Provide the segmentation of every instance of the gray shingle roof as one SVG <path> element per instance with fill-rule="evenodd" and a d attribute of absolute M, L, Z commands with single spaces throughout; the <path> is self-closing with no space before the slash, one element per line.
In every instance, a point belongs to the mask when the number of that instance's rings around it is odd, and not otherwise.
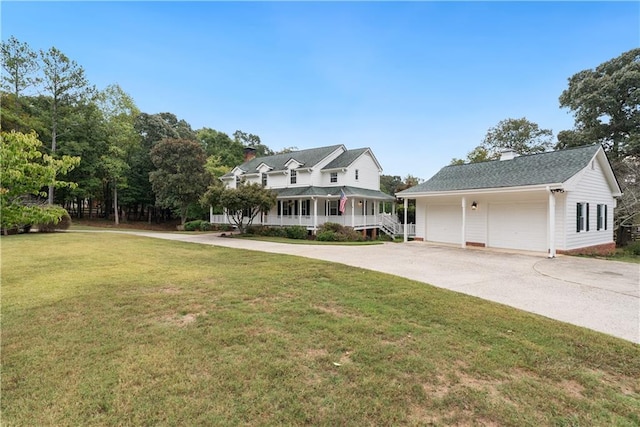
<path fill-rule="evenodd" d="M 324 167 L 323 170 L 342 168 L 349 166 L 352 163 L 361 155 L 369 149 L 367 148 L 362 148 L 358 149 L 348 150 L 344 152 L 339 156 Z"/>
<path fill-rule="evenodd" d="M 510 160 L 454 165 L 444 167 L 430 179 L 423 183 L 408 189 L 398 194 L 481 189 L 512 187 L 558 183 L 563 183 L 587 166 L 600 148 L 600 145 L 592 145 L 563 150 L 516 157 Z"/>
<path fill-rule="evenodd" d="M 366 198 L 392 201 L 396 198 L 380 191 L 349 186 L 335 187 L 306 186 L 304 187 L 296 187 L 272 189 L 272 191 L 276 193 L 279 198 L 292 197 L 290 198 L 317 196 L 320 197 L 325 197 L 329 195 L 339 197 L 341 188 L 344 191 L 347 198 L 354 197 L 362 197 Z"/>
<path fill-rule="evenodd" d="M 334 145 L 331 146 L 308 149 L 298 151 L 255 158 L 246 162 L 239 166 L 245 173 L 254 173 L 259 165 L 263 163 L 267 165 L 274 171 L 282 170 L 286 169 L 285 165 L 289 160 L 293 159 L 300 163 L 306 167 L 312 167 L 325 158 L 331 153 L 343 145 Z M 230 176 L 233 174 L 229 173 L 224 176 Z"/>

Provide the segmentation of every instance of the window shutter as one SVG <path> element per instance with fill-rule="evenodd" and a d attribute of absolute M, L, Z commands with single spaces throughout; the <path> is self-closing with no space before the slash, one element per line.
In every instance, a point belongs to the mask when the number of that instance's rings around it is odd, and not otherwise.
<path fill-rule="evenodd" d="M 581 203 L 577 203 L 576 207 L 577 211 L 576 216 L 576 232 L 580 232 L 581 230 L 580 224 L 582 215 L 582 205 Z"/>
<path fill-rule="evenodd" d="M 589 203 L 586 203 L 586 231 L 589 231 Z"/>
<path fill-rule="evenodd" d="M 607 205 L 604 205 L 604 229 L 607 230 Z"/>

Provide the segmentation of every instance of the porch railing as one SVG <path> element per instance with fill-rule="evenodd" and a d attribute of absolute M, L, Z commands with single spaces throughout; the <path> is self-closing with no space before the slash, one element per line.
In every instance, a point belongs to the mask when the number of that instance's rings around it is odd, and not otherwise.
<path fill-rule="evenodd" d="M 351 227 L 355 229 L 380 228 L 387 234 L 394 236 L 399 236 L 404 234 L 404 226 L 391 214 L 380 213 L 373 215 L 317 215 L 317 226 L 327 222 L 331 222 Z M 276 226 L 292 226 L 297 225 L 304 226 L 310 229 L 314 227 L 314 216 L 296 216 L 264 215 L 266 216 L 254 218 L 253 225 Z M 210 222 L 217 224 L 230 224 L 232 223 L 226 215 L 210 215 Z M 408 236 L 415 236 L 415 224 L 408 224 Z"/>

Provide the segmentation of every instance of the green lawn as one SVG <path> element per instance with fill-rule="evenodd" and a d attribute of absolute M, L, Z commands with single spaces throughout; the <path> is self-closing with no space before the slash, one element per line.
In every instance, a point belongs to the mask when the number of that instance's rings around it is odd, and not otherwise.
<path fill-rule="evenodd" d="M 265 241 L 279 243 L 311 245 L 328 245 L 355 246 L 376 245 L 383 244 L 383 241 L 379 240 L 359 241 L 346 241 L 342 242 L 336 241 L 323 241 L 300 239 L 292 239 L 280 237 L 265 236 L 245 235 L 238 234 L 233 236 L 233 238 L 239 238 L 249 240 Z"/>
<path fill-rule="evenodd" d="M 640 422 L 640 347 L 625 341 L 488 302 L 384 274 L 308 259 L 114 234 L 67 233 L 10 236 L 1 238 L 2 252 L 2 425 L 56 426 L 119 425 L 453 425 L 604 425 L 637 426 Z"/>

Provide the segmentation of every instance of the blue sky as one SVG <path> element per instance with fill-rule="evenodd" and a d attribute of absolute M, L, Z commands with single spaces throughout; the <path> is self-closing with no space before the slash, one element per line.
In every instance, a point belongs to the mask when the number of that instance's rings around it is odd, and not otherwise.
<path fill-rule="evenodd" d="M 558 99 L 572 74 L 595 66 L 640 45 L 640 3 L 632 2 L 15 2 L 1 2 L 2 40 L 12 35 L 36 49 L 56 47 L 84 67 L 89 81 L 100 89 L 116 82 L 132 96 L 141 110 L 148 113 L 171 112 L 190 123 L 195 130 L 206 126 L 231 134 L 237 129 L 259 135 L 264 143 L 274 150 L 295 146 L 301 149 L 341 143 L 350 148 L 371 147 L 388 175 L 430 177 L 454 157 L 462 158 L 482 141 L 488 129 L 504 119 L 524 117 L 555 133 L 574 127 L 571 113 L 559 108 Z"/>

